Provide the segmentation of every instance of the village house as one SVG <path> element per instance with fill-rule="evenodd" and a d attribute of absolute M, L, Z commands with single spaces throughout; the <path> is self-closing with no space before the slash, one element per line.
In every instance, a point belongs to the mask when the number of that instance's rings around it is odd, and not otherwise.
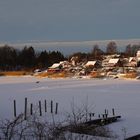
<path fill-rule="evenodd" d="M 70 62 L 66 61 L 60 61 L 59 63 L 62 67 L 64 69 L 70 68 L 72 65 Z"/>
<path fill-rule="evenodd" d="M 104 68 L 108 66 L 109 59 L 104 59 L 102 62 L 102 67 Z"/>
<path fill-rule="evenodd" d="M 136 67 L 137 65 L 137 61 L 136 57 L 131 57 L 129 58 L 128 67 Z"/>
<path fill-rule="evenodd" d="M 73 66 L 76 66 L 78 62 L 78 56 L 73 56 L 70 61 Z"/>
<path fill-rule="evenodd" d="M 90 74 L 92 72 L 97 72 L 104 73 L 104 75 L 111 76 L 115 76 L 118 74 L 122 73 L 126 73 L 133 70 L 134 71 L 138 70 L 135 68 L 138 66 L 137 63 L 138 59 L 140 62 L 140 51 L 138 51 L 136 57 L 125 58 L 121 58 L 120 55 L 114 54 L 116 55 L 107 55 L 103 56 L 104 58 L 102 61 L 102 62 L 98 60 L 91 61 L 93 60 L 87 61 L 79 61 L 78 57 L 77 56 L 73 56 L 70 60 L 71 61 L 60 61 L 59 63 L 55 63 L 50 67 L 49 67 L 47 71 L 50 72 L 56 73 L 57 72 L 65 72 L 69 74 L 73 74 L 75 76 L 82 76 Z"/>
<path fill-rule="evenodd" d="M 52 73 L 56 72 L 59 72 L 62 68 L 62 64 L 58 63 L 54 63 L 51 67 L 49 67 L 47 71 L 50 72 L 54 72 Z"/>
<path fill-rule="evenodd" d="M 140 49 L 138 52 L 137 50 L 136 59 L 137 57 L 137 62 L 140 62 Z"/>
<path fill-rule="evenodd" d="M 122 65 L 122 64 L 119 58 L 112 58 L 114 59 L 110 59 L 108 63 L 108 67 L 121 67 Z"/>
<path fill-rule="evenodd" d="M 112 61 L 111 59 L 115 59 L 120 57 L 120 55 L 116 54 L 112 55 L 107 55 L 103 56 L 102 65 L 102 67 L 107 68 L 108 66 L 109 61 L 111 60 Z"/>
<path fill-rule="evenodd" d="M 107 69 L 108 71 L 107 72 L 107 76 L 115 78 L 119 72 L 117 71 L 121 69 L 119 68 L 123 65 L 122 64 L 119 58 L 112 58 L 114 59 L 110 59 L 108 63 Z"/>
<path fill-rule="evenodd" d="M 101 67 L 101 63 L 98 61 L 88 61 L 85 65 L 86 68 L 90 67 L 91 68 L 100 68 Z"/>

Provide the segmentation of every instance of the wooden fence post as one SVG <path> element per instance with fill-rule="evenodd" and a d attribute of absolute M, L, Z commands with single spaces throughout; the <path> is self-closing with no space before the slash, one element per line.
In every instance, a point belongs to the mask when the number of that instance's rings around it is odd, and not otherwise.
<path fill-rule="evenodd" d="M 40 116 L 42 116 L 42 112 L 41 105 L 41 101 L 39 101 L 39 108 Z"/>
<path fill-rule="evenodd" d="M 53 101 L 51 99 L 51 113 L 53 113 Z"/>
<path fill-rule="evenodd" d="M 30 109 L 30 114 L 33 115 L 33 104 L 31 102 Z"/>
<path fill-rule="evenodd" d="M 47 101 L 45 99 L 45 112 L 47 112 Z"/>
<path fill-rule="evenodd" d="M 27 118 L 27 98 L 25 98 L 25 113 L 24 111 L 25 115 L 24 119 L 26 120 Z"/>
<path fill-rule="evenodd" d="M 58 103 L 56 103 L 56 107 L 55 114 L 59 113 L 58 112 Z"/>
<path fill-rule="evenodd" d="M 113 116 L 115 116 L 115 112 L 114 108 L 112 108 L 112 112 Z"/>
<path fill-rule="evenodd" d="M 14 100 L 14 117 L 16 117 L 17 116 L 16 111 L 16 100 Z"/>

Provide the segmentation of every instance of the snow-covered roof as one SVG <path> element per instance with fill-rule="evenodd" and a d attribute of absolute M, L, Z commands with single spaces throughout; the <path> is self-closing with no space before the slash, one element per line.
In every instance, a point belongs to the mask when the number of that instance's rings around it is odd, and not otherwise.
<path fill-rule="evenodd" d="M 57 68 L 62 64 L 58 63 L 54 63 L 51 67 L 48 68 L 53 68 L 51 69 L 56 68 Z"/>
<path fill-rule="evenodd" d="M 68 63 L 68 61 L 60 61 L 59 64 L 63 64 Z"/>
<path fill-rule="evenodd" d="M 93 65 L 94 66 L 96 62 L 97 61 L 89 61 L 84 65 L 87 66 Z"/>
<path fill-rule="evenodd" d="M 132 60 L 136 60 L 136 58 L 134 57 L 130 57 L 129 60 L 130 63 Z"/>
<path fill-rule="evenodd" d="M 138 61 L 140 61 L 140 58 L 137 58 Z"/>
<path fill-rule="evenodd" d="M 118 63 L 119 59 L 120 58 L 113 58 L 115 59 L 110 59 L 108 63 L 113 64 L 114 64 Z"/>
<path fill-rule="evenodd" d="M 65 63 L 65 61 L 60 61 L 59 64 L 61 64 Z"/>
<path fill-rule="evenodd" d="M 140 50 L 138 50 L 137 53 L 137 57 L 140 57 Z"/>

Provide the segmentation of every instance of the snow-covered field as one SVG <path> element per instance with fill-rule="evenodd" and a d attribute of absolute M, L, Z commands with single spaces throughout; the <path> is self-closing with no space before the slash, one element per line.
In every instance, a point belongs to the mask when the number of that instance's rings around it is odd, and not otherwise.
<path fill-rule="evenodd" d="M 108 109 L 111 115 L 111 109 L 114 108 L 117 115 L 121 115 L 122 117 L 121 121 L 109 125 L 109 127 L 113 129 L 116 133 L 123 134 L 122 129 L 126 128 L 127 136 L 128 137 L 136 134 L 140 134 L 140 81 L 136 80 L 120 80 L 118 79 L 114 80 L 109 79 L 105 80 L 87 79 L 49 79 L 45 78 L 25 77 L 0 77 L 0 119 L 9 118 L 13 117 L 13 100 L 16 99 L 17 103 L 17 114 L 24 111 L 24 98 L 27 97 L 30 103 L 37 103 L 39 100 L 44 101 L 45 98 L 48 101 L 52 100 L 59 103 L 59 112 L 64 112 L 70 110 L 70 105 L 73 101 L 77 104 L 81 105 L 88 100 L 88 104 L 94 105 L 93 112 L 97 115 L 104 112 L 104 109 Z M 40 81 L 39 84 L 35 82 Z"/>

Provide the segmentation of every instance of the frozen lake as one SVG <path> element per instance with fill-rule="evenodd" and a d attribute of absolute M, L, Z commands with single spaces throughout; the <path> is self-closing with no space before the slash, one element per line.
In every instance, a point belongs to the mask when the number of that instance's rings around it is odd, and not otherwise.
<path fill-rule="evenodd" d="M 118 80 L 120 79 L 112 80 L 110 79 L 106 80 L 84 79 L 49 79 L 45 78 L 25 77 L 0 77 L 0 119 L 13 117 L 13 100 L 15 99 L 17 103 L 17 114 L 24 111 L 24 98 L 27 97 L 29 102 L 36 104 L 39 100 L 44 101 L 45 98 L 48 101 L 52 100 L 59 103 L 59 112 L 62 112 L 70 110 L 70 105 L 74 99 L 75 103 L 80 106 L 81 105 L 88 100 L 88 104 L 93 105 L 93 112 L 97 115 L 104 112 L 104 109 L 108 109 L 111 115 L 111 109 L 114 108 L 117 115 L 121 115 L 122 117 L 121 121 L 111 124 L 110 126 L 115 132 L 119 133 L 123 133 L 121 129 L 125 128 L 127 132 L 127 136 L 135 135 L 136 134 L 140 134 L 140 124 L 139 126 L 140 120 L 140 81 L 134 80 Z M 35 82 L 40 81 L 39 84 Z"/>

